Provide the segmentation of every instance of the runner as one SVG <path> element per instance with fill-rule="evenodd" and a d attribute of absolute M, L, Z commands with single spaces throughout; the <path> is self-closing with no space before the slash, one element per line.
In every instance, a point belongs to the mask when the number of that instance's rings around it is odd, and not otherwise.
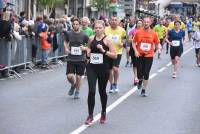
<path fill-rule="evenodd" d="M 158 52 L 162 51 L 161 50 L 161 47 L 159 43 L 159 39 L 157 33 L 156 33 L 150 28 L 151 20 L 151 19 L 147 17 L 143 19 L 143 28 L 137 31 L 133 39 L 133 47 L 135 52 L 135 56 L 138 57 L 137 74 L 139 81 L 138 85 L 137 85 L 139 90 L 140 89 L 142 88 L 141 95 L 143 97 L 147 97 L 146 90 L 149 78 L 149 75 L 153 61 L 154 50 L 154 46 L 155 44 L 158 48 Z"/>
<path fill-rule="evenodd" d="M 131 30 L 135 29 L 135 25 L 136 27 L 135 23 L 136 21 L 135 17 L 131 16 L 133 17 L 130 17 L 129 21 L 125 27 L 127 37 L 126 38 L 125 46 L 126 50 L 126 57 L 127 61 L 125 67 L 128 67 L 130 64 L 130 67 L 132 63 L 130 61 L 130 52 L 131 42 L 129 42 L 129 35 L 127 34 L 129 34 Z"/>
<path fill-rule="evenodd" d="M 195 47 L 196 59 L 197 66 L 200 67 L 200 24 L 199 26 L 199 30 L 196 31 L 193 36 L 193 42 Z"/>
<path fill-rule="evenodd" d="M 82 32 L 86 33 L 88 37 L 91 37 L 93 34 L 94 36 L 93 29 L 89 27 L 90 21 L 88 17 L 83 17 L 81 21 L 82 27 L 81 32 Z"/>
<path fill-rule="evenodd" d="M 112 63 L 111 64 L 111 59 L 113 59 L 117 58 L 117 53 L 116 55 L 115 49 L 111 41 L 106 37 L 104 33 L 105 29 L 105 25 L 103 21 L 98 19 L 95 23 L 95 27 L 94 28 L 95 32 L 95 36 L 93 36 L 89 39 L 91 40 L 88 47 L 88 56 L 90 56 L 90 61 L 88 64 L 87 71 L 88 83 L 89 87 L 88 100 L 88 107 L 89 115 L 86 121 L 84 123 L 90 126 L 93 120 L 93 114 L 95 103 L 96 84 L 98 79 L 98 85 L 102 108 L 100 122 L 102 124 L 104 124 L 106 120 L 106 113 L 107 99 L 106 88 L 109 77 L 110 72 Z"/>
<path fill-rule="evenodd" d="M 180 21 L 181 23 L 180 29 L 185 30 L 183 29 L 187 29 L 186 28 L 185 24 L 181 21 L 180 16 L 181 15 L 174 15 L 174 21 L 170 22 L 168 26 L 168 28 L 169 30 L 174 29 L 174 22 L 176 21 Z"/>
<path fill-rule="evenodd" d="M 121 59 L 123 47 L 123 39 L 125 39 L 126 35 L 126 33 L 124 29 L 119 26 L 117 25 L 119 25 L 119 21 L 117 17 L 116 16 L 112 16 L 110 22 L 110 26 L 105 28 L 105 34 L 110 38 L 112 42 L 115 47 L 115 48 L 117 55 L 117 59 L 114 60 L 113 67 L 110 74 L 110 78 L 109 80 L 111 85 L 109 93 L 119 92 L 119 90 L 117 86 L 117 82 L 119 77 L 119 67 Z"/>
<path fill-rule="evenodd" d="M 89 27 L 90 21 L 88 17 L 83 17 L 81 21 L 82 27 L 81 32 L 83 32 L 89 37 L 91 37 L 93 34 L 94 36 L 93 29 Z M 83 74 L 82 78 L 86 78 L 87 74 L 86 75 L 86 70 L 85 68 L 84 75 Z M 87 44 L 84 44 L 85 47 L 87 47 Z M 86 64 L 88 62 L 87 60 Z M 87 66 L 86 67 L 87 69 Z"/>
<path fill-rule="evenodd" d="M 188 38 L 190 42 L 192 38 L 193 28 L 193 19 L 191 18 L 190 17 L 188 22 L 187 23 Z"/>
<path fill-rule="evenodd" d="M 181 29 L 180 30 L 181 22 L 182 21 L 176 21 L 174 22 L 175 28 L 169 31 L 167 35 L 166 40 L 170 46 L 170 53 L 171 59 L 173 66 L 173 71 L 172 78 L 176 78 L 176 74 L 178 69 L 179 61 L 180 63 L 180 58 L 183 52 L 183 45 L 185 42 L 185 31 Z"/>
<path fill-rule="evenodd" d="M 136 58 L 135 54 L 132 44 L 132 40 L 136 32 L 142 28 L 142 20 L 138 20 L 136 23 L 136 27 L 133 29 L 128 33 L 129 35 L 129 42 L 131 43 L 130 50 L 130 54 L 133 66 L 133 67 L 134 78 L 133 83 L 135 87 L 137 85 L 139 81 L 137 75 L 137 56 Z"/>
<path fill-rule="evenodd" d="M 162 47 L 163 50 L 164 39 L 166 35 L 167 31 L 167 28 L 162 24 L 166 23 L 163 21 L 166 21 L 162 18 L 161 18 L 158 25 L 156 25 L 153 29 L 158 35 L 160 42 L 160 43 Z M 160 57 L 161 53 L 158 53 L 158 59 L 160 59 Z"/>
<path fill-rule="evenodd" d="M 79 94 L 81 83 L 81 77 L 84 73 L 86 62 L 86 53 L 87 47 L 84 47 L 83 45 L 88 42 L 88 36 L 82 32 L 80 32 L 80 23 L 78 19 L 76 17 L 74 20 L 73 18 L 72 24 L 73 30 L 67 33 L 66 32 L 64 44 L 65 50 L 68 54 L 67 61 L 67 71 L 66 73 L 68 81 L 71 83 L 71 87 L 68 93 L 69 96 L 71 96 L 74 94 L 74 99 L 78 99 L 79 98 Z M 76 89 L 75 94 L 74 92 L 75 88 Z"/>

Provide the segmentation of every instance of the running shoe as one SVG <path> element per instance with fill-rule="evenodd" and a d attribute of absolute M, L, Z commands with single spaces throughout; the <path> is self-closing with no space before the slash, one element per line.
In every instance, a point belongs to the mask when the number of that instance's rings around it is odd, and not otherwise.
<path fill-rule="evenodd" d="M 79 91 L 75 91 L 74 95 L 74 99 L 79 99 Z"/>
<path fill-rule="evenodd" d="M 85 122 L 85 125 L 91 125 L 93 121 L 93 117 L 92 116 L 88 116 Z"/>
<path fill-rule="evenodd" d="M 114 92 L 118 93 L 119 91 L 118 87 L 117 89 L 117 83 L 116 85 L 114 82 L 113 87 Z"/>
<path fill-rule="evenodd" d="M 106 115 L 105 114 L 101 114 L 100 120 L 100 124 L 105 124 L 106 122 Z"/>
<path fill-rule="evenodd" d="M 172 78 L 176 78 L 176 74 L 175 71 L 172 75 Z"/>
<path fill-rule="evenodd" d="M 129 61 L 127 61 L 125 67 L 128 67 L 129 63 Z"/>
<path fill-rule="evenodd" d="M 114 93 L 114 88 L 112 83 L 110 86 L 109 94 L 110 93 Z"/>
<path fill-rule="evenodd" d="M 68 93 L 69 96 L 72 96 L 74 94 L 75 86 L 76 85 L 71 85 L 71 87 Z"/>
<path fill-rule="evenodd" d="M 141 93 L 141 97 L 147 97 L 147 95 L 144 89 L 142 89 Z"/>

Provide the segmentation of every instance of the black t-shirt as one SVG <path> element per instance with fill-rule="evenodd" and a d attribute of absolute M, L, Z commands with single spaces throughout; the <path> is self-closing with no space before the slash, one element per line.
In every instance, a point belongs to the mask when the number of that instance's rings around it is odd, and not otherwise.
<path fill-rule="evenodd" d="M 68 31 L 70 32 L 66 32 L 65 35 L 65 41 L 68 42 L 69 42 L 70 51 L 71 49 L 72 51 L 72 47 L 76 47 L 76 48 L 81 46 L 82 45 L 86 45 L 84 44 L 88 43 L 89 38 L 85 33 L 81 32 L 77 33 L 73 31 Z M 83 51 L 81 55 L 75 55 L 70 53 L 67 58 L 68 61 L 85 61 L 86 59 L 86 53 L 84 52 Z"/>

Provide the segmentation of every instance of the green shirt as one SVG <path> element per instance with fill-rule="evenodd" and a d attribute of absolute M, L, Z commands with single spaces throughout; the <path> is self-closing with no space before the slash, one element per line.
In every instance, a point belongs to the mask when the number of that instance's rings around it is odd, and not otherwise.
<path fill-rule="evenodd" d="M 164 26 L 159 24 L 157 25 L 152 29 L 158 34 L 159 39 L 164 39 L 164 37 L 167 31 L 167 28 Z"/>
<path fill-rule="evenodd" d="M 94 33 L 92 29 L 93 28 L 88 27 L 84 29 L 81 29 L 82 32 L 86 33 L 89 38 L 91 36 L 94 35 Z"/>

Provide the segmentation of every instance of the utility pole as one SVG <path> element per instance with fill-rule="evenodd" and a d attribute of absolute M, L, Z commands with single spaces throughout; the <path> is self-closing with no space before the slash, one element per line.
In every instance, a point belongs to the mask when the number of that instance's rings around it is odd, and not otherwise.
<path fill-rule="evenodd" d="M 82 16 L 85 16 L 85 11 L 86 13 L 85 9 L 86 11 L 86 0 L 83 0 L 83 12 Z"/>

